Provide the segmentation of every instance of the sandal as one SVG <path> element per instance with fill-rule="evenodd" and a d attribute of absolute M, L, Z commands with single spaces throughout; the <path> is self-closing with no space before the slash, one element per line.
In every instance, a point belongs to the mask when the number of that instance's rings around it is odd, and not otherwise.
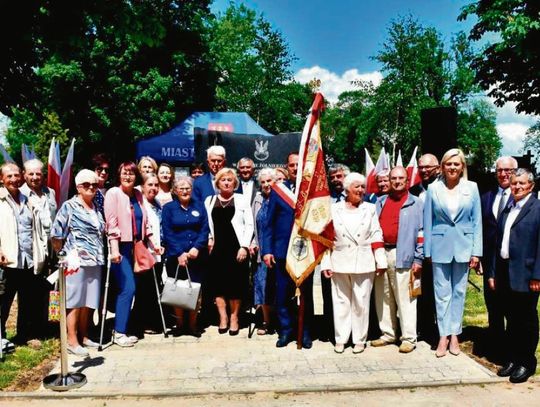
<path fill-rule="evenodd" d="M 262 326 L 257 329 L 257 335 L 267 335 L 269 330 L 268 328 L 268 324 L 267 322 L 263 322 Z"/>

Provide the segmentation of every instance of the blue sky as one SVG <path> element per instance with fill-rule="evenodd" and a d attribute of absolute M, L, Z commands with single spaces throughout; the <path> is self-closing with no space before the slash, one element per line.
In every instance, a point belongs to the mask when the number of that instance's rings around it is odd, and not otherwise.
<path fill-rule="evenodd" d="M 474 20 L 469 19 L 463 23 L 456 20 L 460 10 L 470 0 L 348 0 L 327 1 L 317 0 L 305 1 L 295 0 L 244 0 L 244 4 L 262 14 L 274 27 L 282 33 L 294 55 L 298 58 L 292 67 L 298 82 L 306 82 L 316 77 L 322 81 L 322 93 L 331 100 L 335 100 L 340 93 L 350 88 L 350 81 L 356 79 L 368 79 L 377 83 L 381 79 L 380 65 L 369 57 L 376 55 L 384 43 L 387 30 L 392 20 L 409 13 L 424 25 L 434 26 L 442 35 L 445 41 L 449 41 L 452 35 L 459 31 L 468 31 L 472 25 Z M 516 115 L 514 105 L 509 104 L 498 110 L 497 128 L 504 141 L 503 154 L 516 154 L 521 146 L 521 140 L 527 128 L 535 122 L 533 117 L 522 115 Z M 229 0 L 215 0 L 212 7 L 213 12 L 223 12 L 229 4 Z"/>

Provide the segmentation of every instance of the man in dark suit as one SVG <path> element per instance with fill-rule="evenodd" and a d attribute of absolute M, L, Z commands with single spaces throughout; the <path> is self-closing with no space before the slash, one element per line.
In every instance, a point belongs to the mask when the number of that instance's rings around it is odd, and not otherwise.
<path fill-rule="evenodd" d="M 209 172 L 195 179 L 193 186 L 192 199 L 197 202 L 203 204 L 206 197 L 213 195 L 216 193 L 214 180 L 215 176 L 219 170 L 225 167 L 226 163 L 226 152 L 223 146 L 215 145 L 207 148 L 207 164 Z"/>
<path fill-rule="evenodd" d="M 284 197 L 273 189 L 270 194 L 267 212 L 266 227 L 267 232 L 263 235 L 262 254 L 265 264 L 276 273 L 276 310 L 279 323 L 277 347 L 284 347 L 295 338 L 294 326 L 296 317 L 294 296 L 295 288 L 293 281 L 286 270 L 286 260 L 289 242 L 294 220 L 294 206 L 291 199 L 287 199 L 287 194 L 294 193 L 298 166 L 298 153 L 294 152 L 289 154 L 287 161 L 287 168 L 290 178 L 283 184 L 292 191 L 287 191 Z M 310 324 L 313 314 L 313 303 L 312 288 L 313 280 L 312 275 L 303 282 L 305 307 L 304 316 L 303 347 L 307 349 L 313 347 L 310 333 Z"/>
<path fill-rule="evenodd" d="M 422 267 L 422 295 L 418 297 L 417 304 L 417 324 L 418 334 L 421 339 L 433 345 L 439 340 L 439 332 L 437 327 L 433 283 L 433 274 L 431 262 L 424 261 Z M 421 183 L 410 188 L 409 192 L 414 195 L 420 198 L 423 204 L 428 186 L 435 181 L 440 173 L 439 161 L 435 155 L 427 153 L 420 157 L 418 163 L 418 169 L 421 179 Z"/>
<path fill-rule="evenodd" d="M 494 256 L 496 249 L 497 221 L 507 204 L 513 201 L 510 191 L 510 180 L 512 175 L 517 168 L 517 161 L 512 157 L 504 157 L 497 158 L 496 165 L 496 177 L 498 185 L 496 188 L 487 192 L 482 195 L 481 199 L 483 230 L 483 257 L 482 262 L 483 266 L 487 266 Z M 488 336 L 489 340 L 488 347 L 488 356 L 496 358 L 496 353 L 504 339 L 504 316 L 501 309 L 502 303 L 497 291 L 490 290 L 488 287 L 488 274 L 484 272 L 484 295 L 488 316 L 489 327 Z"/>
<path fill-rule="evenodd" d="M 537 364 L 535 353 L 539 338 L 539 327 L 537 307 L 540 289 L 540 201 L 531 193 L 534 187 L 534 176 L 529 170 L 519 168 L 512 176 L 510 185 L 513 201 L 501 212 L 496 235 L 496 249 L 487 267 L 489 289 L 497 291 L 501 302 L 501 308 L 507 322 L 505 331 L 506 342 L 501 344 L 506 364 L 498 372 L 498 376 L 509 377 L 511 383 L 525 382 L 535 372 Z"/>
<path fill-rule="evenodd" d="M 238 161 L 237 165 L 237 169 L 240 181 L 239 186 L 236 192 L 241 193 L 248 198 L 251 205 L 252 205 L 257 192 L 257 186 L 254 177 L 254 164 L 253 160 L 247 157 L 243 157 Z"/>

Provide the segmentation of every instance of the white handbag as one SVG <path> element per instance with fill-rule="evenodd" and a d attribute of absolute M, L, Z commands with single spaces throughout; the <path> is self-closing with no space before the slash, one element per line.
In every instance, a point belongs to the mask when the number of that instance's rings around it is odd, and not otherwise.
<path fill-rule="evenodd" d="M 192 282 L 187 265 L 186 267 L 187 280 L 178 280 L 179 264 L 176 269 L 175 278 L 167 277 L 164 282 L 164 286 L 161 295 L 160 302 L 163 304 L 188 310 L 196 310 L 198 299 L 200 294 L 201 284 L 196 282 Z"/>

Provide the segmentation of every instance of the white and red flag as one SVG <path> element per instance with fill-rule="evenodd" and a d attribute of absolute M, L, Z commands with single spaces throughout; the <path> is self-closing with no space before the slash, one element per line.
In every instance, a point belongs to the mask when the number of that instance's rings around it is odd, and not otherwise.
<path fill-rule="evenodd" d="M 67 200 L 69 190 L 72 178 L 72 168 L 74 152 L 74 146 L 75 140 L 73 138 L 65 160 L 62 172 L 60 178 L 60 192 L 59 205 L 60 205 Z"/>
<path fill-rule="evenodd" d="M 50 146 L 48 160 L 48 169 L 47 186 L 55 191 L 56 202 L 59 207 L 60 205 L 60 185 L 61 169 L 60 154 L 59 145 L 56 143 L 54 138 L 52 138 Z"/>
<path fill-rule="evenodd" d="M 320 135 L 320 116 L 324 106 L 324 99 L 321 93 L 317 93 L 314 100 L 303 131 L 300 145 L 295 200 L 295 219 L 289 243 L 286 261 L 286 268 L 297 287 L 296 295 L 300 295 L 299 288 L 304 280 L 309 276 L 320 261 L 327 250 L 333 247 L 334 231 L 331 215 L 331 197 L 324 162 L 324 155 Z"/>
<path fill-rule="evenodd" d="M 386 153 L 383 146 L 380 152 L 376 165 L 374 166 L 368 153 L 366 149 L 366 193 L 369 194 L 378 192 L 378 189 L 376 181 L 376 175 L 382 171 L 390 171 L 390 164 L 389 157 Z M 369 163 L 367 162 L 369 157 Z M 368 163 L 369 165 L 370 168 L 368 168 Z"/>
<path fill-rule="evenodd" d="M 410 188 L 413 186 L 421 183 L 421 178 L 418 170 L 418 166 L 416 156 L 416 155 L 418 147 L 417 145 L 414 150 L 410 160 L 409 163 L 406 168 L 408 176 L 409 183 L 408 187 Z"/>

